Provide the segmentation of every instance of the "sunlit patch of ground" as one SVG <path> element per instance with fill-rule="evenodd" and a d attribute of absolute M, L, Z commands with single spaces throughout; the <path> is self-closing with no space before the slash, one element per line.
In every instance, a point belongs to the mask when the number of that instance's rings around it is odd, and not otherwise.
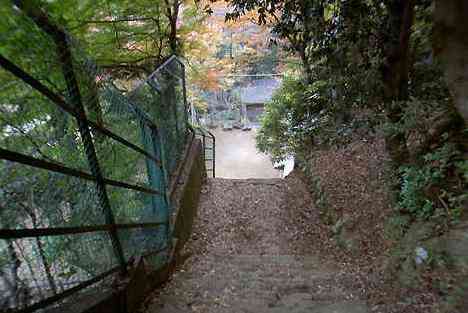
<path fill-rule="evenodd" d="M 248 131 L 236 130 L 224 131 L 220 128 L 211 131 L 216 137 L 216 177 L 240 179 L 251 178 L 279 178 L 281 175 L 280 171 L 275 169 L 268 156 L 258 151 L 255 146 L 255 130 Z"/>

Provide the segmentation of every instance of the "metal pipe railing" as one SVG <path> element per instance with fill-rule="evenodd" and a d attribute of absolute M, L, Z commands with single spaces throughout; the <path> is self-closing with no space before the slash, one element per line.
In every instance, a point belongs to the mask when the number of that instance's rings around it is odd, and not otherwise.
<path fill-rule="evenodd" d="M 197 136 L 201 137 L 203 148 L 203 156 L 205 163 L 208 162 L 211 164 L 211 167 L 206 169 L 207 171 L 212 173 L 212 177 L 216 177 L 216 139 L 214 135 L 209 131 L 198 125 L 191 125 Z M 211 146 L 207 146 L 207 140 L 211 141 Z M 209 151 L 211 158 L 207 158 L 207 151 Z"/>

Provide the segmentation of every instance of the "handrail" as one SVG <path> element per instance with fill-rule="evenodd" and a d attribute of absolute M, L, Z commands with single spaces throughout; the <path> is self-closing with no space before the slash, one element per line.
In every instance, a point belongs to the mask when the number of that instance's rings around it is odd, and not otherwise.
<path fill-rule="evenodd" d="M 211 172 L 213 178 L 216 177 L 216 139 L 214 135 L 209 131 L 199 125 L 190 125 L 190 129 L 191 128 L 196 132 L 197 131 L 202 134 L 201 135 L 203 151 L 203 157 L 206 165 L 206 162 L 211 162 L 211 168 L 206 168 L 207 172 Z M 211 151 L 211 158 L 207 158 L 206 154 L 206 150 Z M 207 139 L 211 140 L 211 147 L 209 147 L 205 144 Z"/>

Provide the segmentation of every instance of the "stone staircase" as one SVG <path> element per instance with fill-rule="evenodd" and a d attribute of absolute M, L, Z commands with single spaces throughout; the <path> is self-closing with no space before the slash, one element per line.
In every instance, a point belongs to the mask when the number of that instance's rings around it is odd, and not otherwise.
<path fill-rule="evenodd" d="M 280 179 L 244 180 L 210 179 L 202 197 L 194 232 L 188 245 L 191 256 L 165 287 L 153 295 L 146 310 L 147 313 L 203 312 L 250 313 L 275 312 L 298 313 L 362 313 L 369 312 L 367 305 L 359 296 L 358 292 L 349 287 L 354 279 L 350 274 L 342 273 L 330 263 L 325 262 L 317 255 L 297 255 L 290 246 L 289 227 L 285 213 L 288 203 L 285 181 Z"/>

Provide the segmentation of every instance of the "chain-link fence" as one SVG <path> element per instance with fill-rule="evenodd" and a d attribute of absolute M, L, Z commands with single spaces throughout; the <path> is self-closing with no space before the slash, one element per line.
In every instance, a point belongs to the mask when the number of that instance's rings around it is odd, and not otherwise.
<path fill-rule="evenodd" d="M 163 145 L 162 157 L 162 161 L 168 171 L 169 179 L 173 176 L 176 171 L 176 167 L 184 149 L 189 130 L 188 125 L 188 116 L 186 100 L 185 79 L 185 69 L 183 64 L 177 57 L 172 56 L 145 80 L 138 85 L 129 95 L 130 101 L 149 114 L 150 119 L 154 120 L 158 127 Z"/>
<path fill-rule="evenodd" d="M 175 58 L 170 59 L 129 96 L 122 94 L 104 71 L 99 70 L 85 55 L 69 35 L 44 12 L 34 7 L 24 6 L 22 1 L 1 1 L 0 9 L 0 128 L 0 310 L 29 312 L 76 298 L 88 287 L 99 283 L 101 288 L 111 287 L 110 275 L 119 271 L 125 272 L 128 264 L 134 256 L 149 255 L 155 268 L 162 266 L 168 259 L 171 248 L 169 217 L 172 213 L 168 191 L 189 137 L 183 65 Z"/>

